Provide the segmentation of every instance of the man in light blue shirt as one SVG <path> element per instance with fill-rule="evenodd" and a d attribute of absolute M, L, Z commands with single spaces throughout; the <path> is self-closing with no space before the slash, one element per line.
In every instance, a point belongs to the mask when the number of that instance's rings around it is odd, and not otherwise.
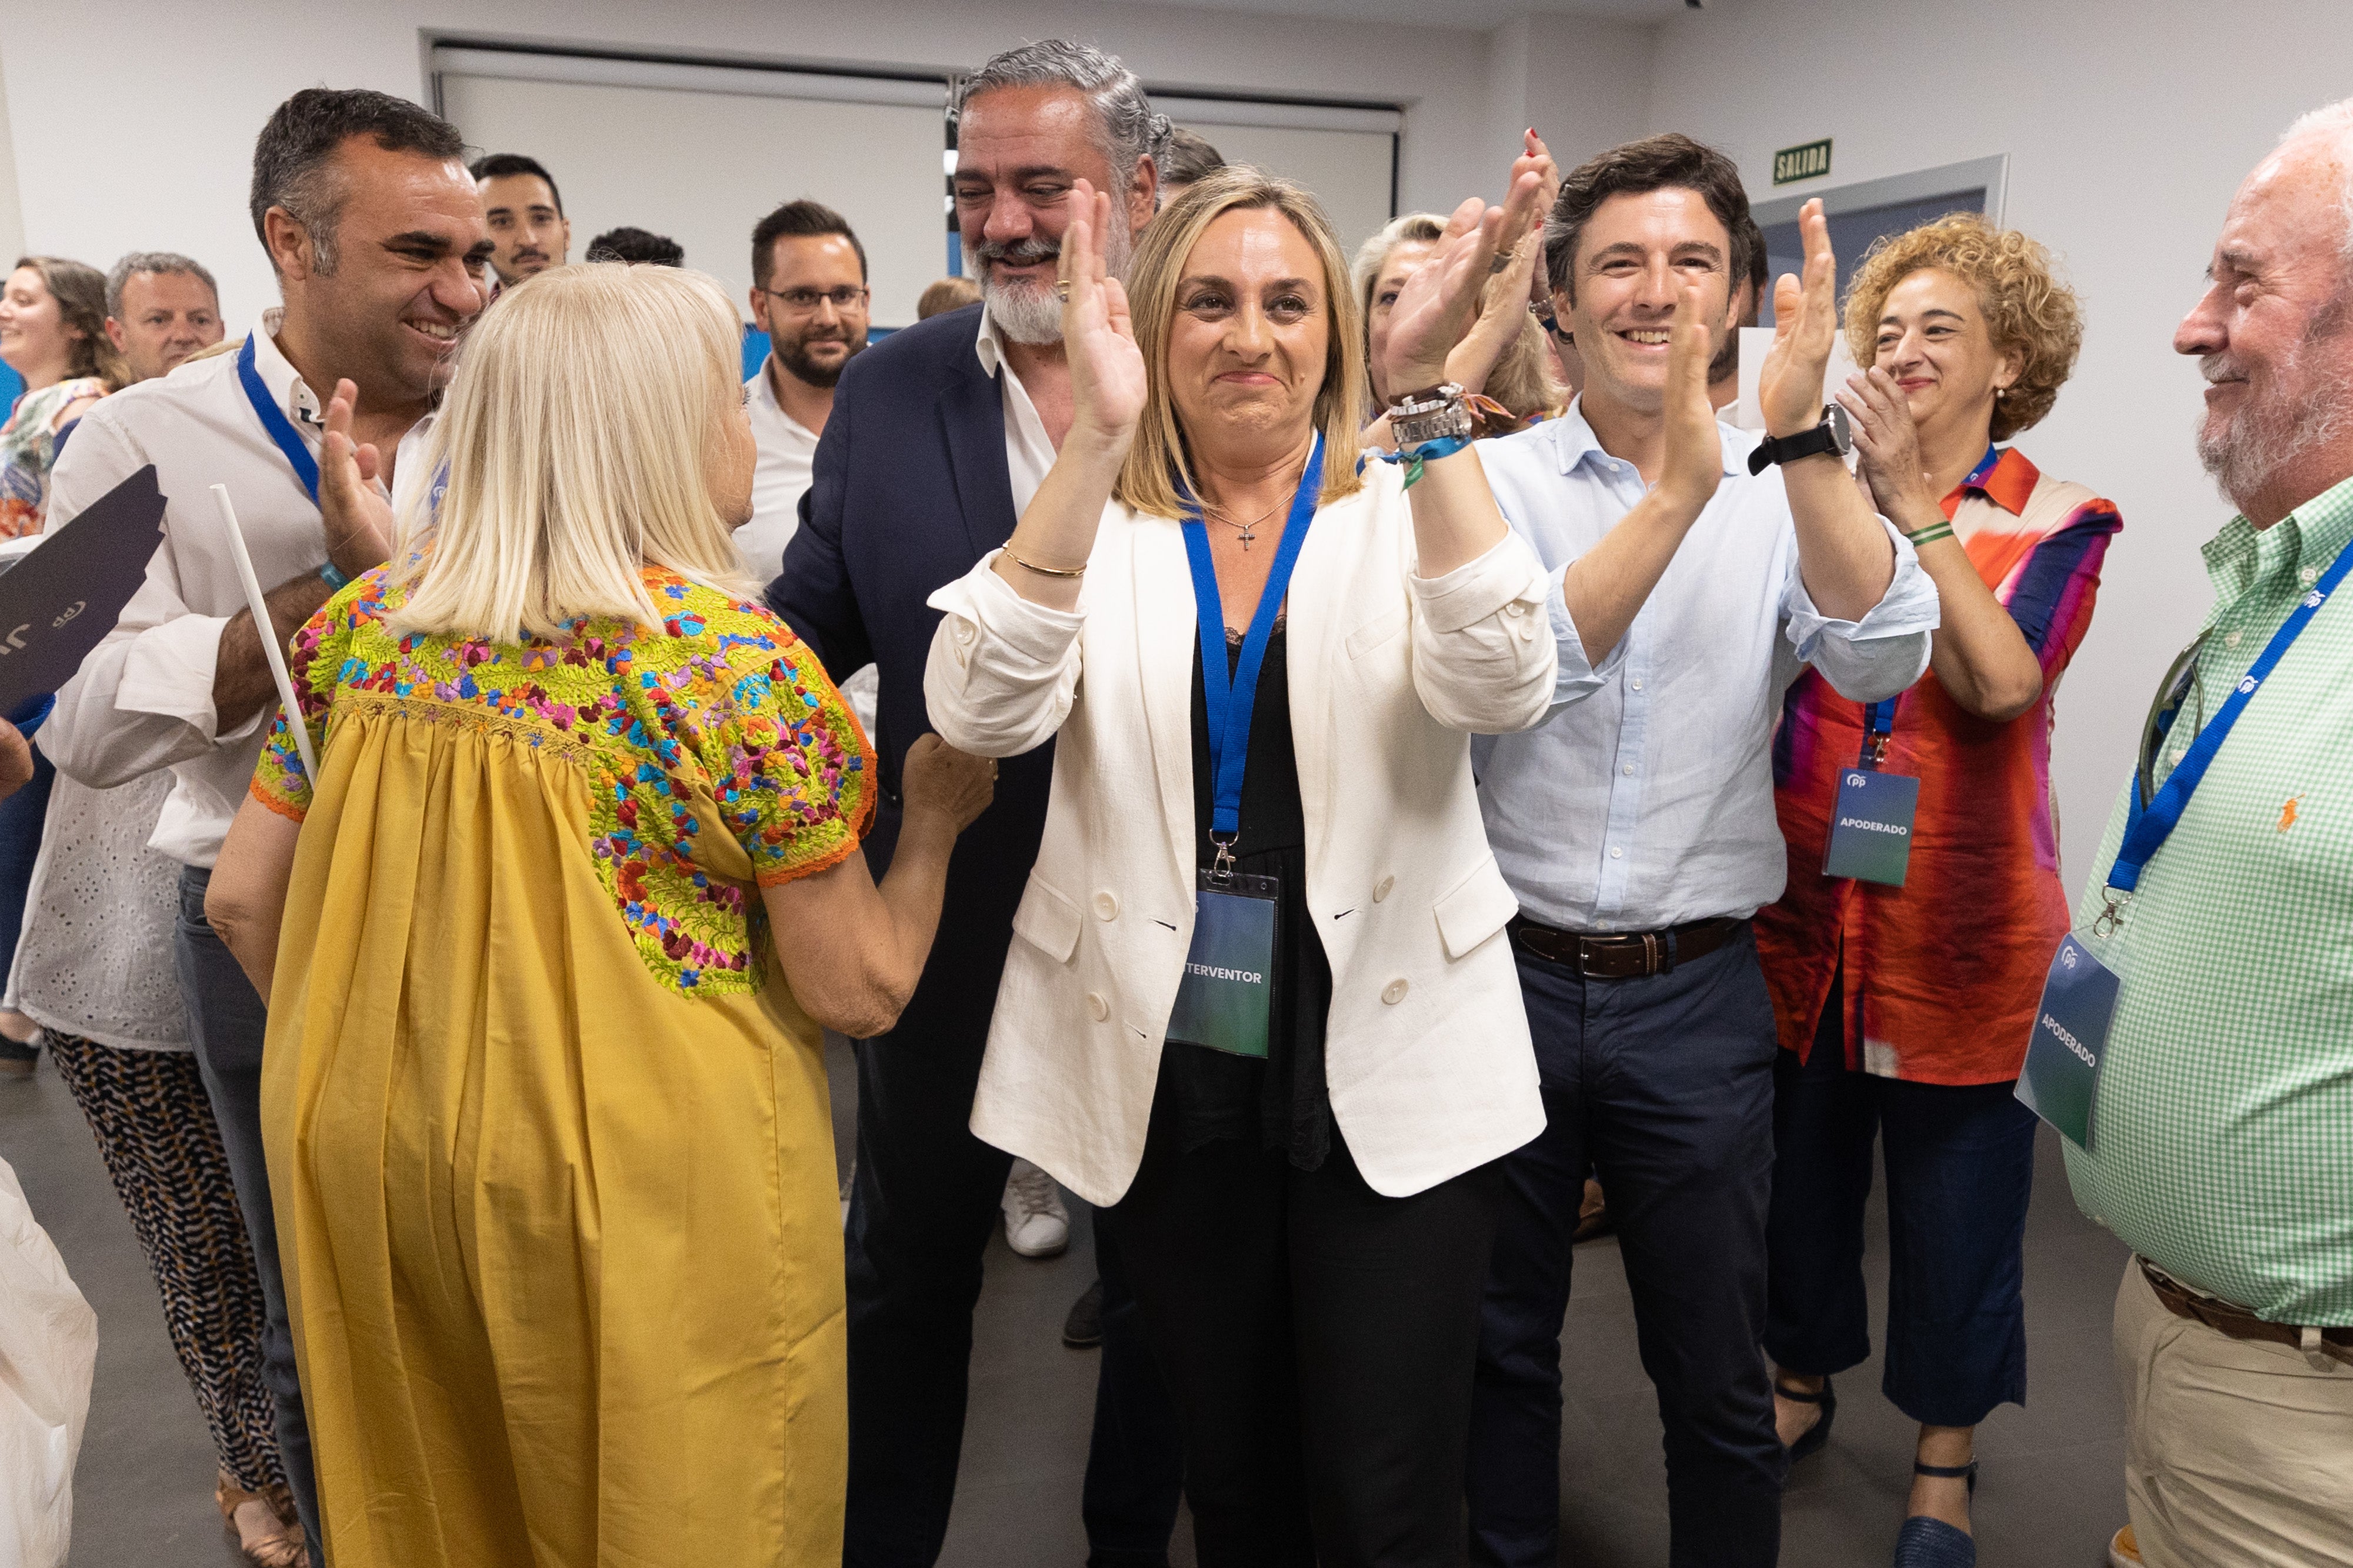
<path fill-rule="evenodd" d="M 1555 711 L 1537 730 L 1476 744 L 1488 836 L 1523 910 L 1512 927 L 1547 1108 L 1547 1131 L 1504 1162 L 1507 1193 L 1483 1313 L 1469 1486 L 1474 1563 L 1550 1566 L 1558 1550 L 1559 1341 L 1583 1177 L 1597 1169 L 1618 1226 L 1641 1342 L 1666 1428 L 1673 1563 L 1725 1568 L 1776 1562 L 1784 1451 L 1762 1351 L 1776 1028 L 1747 918 L 1783 891 L 1787 859 L 1774 814 L 1771 745 L 1785 690 L 1809 663 L 1851 699 L 1892 698 L 1926 668 L 1938 603 L 1909 545 L 1870 510 L 1822 424 L 1822 379 L 1835 330 L 1834 265 L 1818 206 L 1805 216 L 1806 279 L 1781 283 L 1778 336 L 1759 381 L 1770 440 L 1717 425 L 1704 388 L 1709 341 L 1728 328 L 1730 283 L 1745 276 L 1746 201 L 1734 164 L 1688 138 L 1666 134 L 1603 153 L 1567 176 L 1545 232 L 1546 261 L 1561 327 L 1574 331 L 1588 380 L 1566 416 L 1479 448 L 1502 510 L 1555 572 L 1550 622 L 1561 656 Z"/>

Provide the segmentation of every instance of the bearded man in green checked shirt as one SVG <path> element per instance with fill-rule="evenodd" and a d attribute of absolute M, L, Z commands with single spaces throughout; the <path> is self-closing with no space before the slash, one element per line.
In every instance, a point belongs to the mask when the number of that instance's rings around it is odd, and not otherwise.
<path fill-rule="evenodd" d="M 2128 898 L 2105 887 L 2127 817 L 2120 799 L 2077 912 L 2077 937 L 2123 979 L 2099 1074 L 2089 1151 L 2065 1149 L 2077 1202 L 2134 1248 L 2115 1310 L 2116 1351 L 2128 1414 L 2127 1493 L 2131 1522 L 2111 1546 L 2113 1563 L 2162 1568 L 2353 1563 L 2353 584 L 2323 604 L 2258 689 Z M 2300 119 L 2233 196 L 2209 271 L 2210 286 L 2176 332 L 2175 350 L 2198 357 L 2209 385 L 2198 451 L 2239 514 L 2203 547 L 2215 597 L 2168 729 L 2144 741 L 2143 776 L 2157 788 L 2353 534 L 2353 99 Z"/>

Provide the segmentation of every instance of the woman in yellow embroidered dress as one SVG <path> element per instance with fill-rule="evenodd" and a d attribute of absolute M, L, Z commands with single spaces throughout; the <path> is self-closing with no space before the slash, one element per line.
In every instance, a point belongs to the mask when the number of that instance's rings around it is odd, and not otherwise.
<path fill-rule="evenodd" d="M 343 587 L 295 638 L 292 668 L 321 770 L 313 786 L 283 716 L 216 869 L 206 913 L 270 1001 L 263 1110 L 330 1561 L 337 1568 L 835 1563 L 846 1461 L 842 1258 L 819 1026 L 881 1033 L 911 994 L 935 930 L 949 848 L 990 796 L 993 764 L 921 742 L 905 773 L 906 831 L 879 890 L 859 847 L 873 805 L 873 753 L 819 665 L 741 582 L 729 529 L 747 517 L 754 453 L 735 374 L 737 324 L 724 296 L 700 274 L 607 264 L 555 269 L 511 292 L 476 325 L 431 438 L 433 525 L 419 547 Z M 390 529 L 342 394 L 331 406 L 322 499 L 330 530 Z"/>

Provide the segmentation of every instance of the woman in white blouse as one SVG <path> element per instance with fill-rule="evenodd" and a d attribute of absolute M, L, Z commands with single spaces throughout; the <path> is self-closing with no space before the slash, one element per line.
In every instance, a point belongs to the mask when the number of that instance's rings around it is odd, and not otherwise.
<path fill-rule="evenodd" d="M 1440 387 L 1447 353 L 1469 327 L 1501 236 L 1528 244 L 1541 181 L 1518 166 L 1507 210 L 1465 203 L 1439 253 L 1396 304 L 1386 380 L 1431 408 L 1400 426 L 1408 463 L 1359 463 L 1354 437 L 1367 398 L 1363 332 L 1345 259 L 1311 195 L 1245 168 L 1196 184 L 1145 231 L 1124 290 L 1101 259 L 1109 202 L 1080 183 L 1062 254 L 1075 424 L 1010 542 L 931 600 L 944 612 L 925 678 L 930 719 L 953 746 L 1001 757 L 1057 739 L 1045 838 L 1019 909 L 972 1117 L 976 1135 L 1036 1163 L 1103 1210 L 1126 1251 L 1147 1329 L 1177 1404 L 1201 1563 L 1449 1562 L 1461 1552 L 1460 1498 L 1479 1305 L 1497 1196 L 1492 1163 L 1541 1130 L 1535 1067 L 1504 928 L 1516 905 L 1488 852 L 1473 793 L 1467 734 L 1526 728 L 1543 718 L 1556 680 L 1543 568 L 1497 512 L 1474 453 L 1451 437 L 1461 389 Z"/>

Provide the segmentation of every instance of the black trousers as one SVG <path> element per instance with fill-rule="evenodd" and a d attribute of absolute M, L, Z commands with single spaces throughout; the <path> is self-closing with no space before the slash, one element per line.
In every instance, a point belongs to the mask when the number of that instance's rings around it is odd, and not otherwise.
<path fill-rule="evenodd" d="M 1379 1196 L 1365 1183 L 1336 1129 L 1326 1162 L 1314 1173 L 1292 1169 L 1283 1153 L 1230 1139 L 1184 1149 L 1160 1096 L 1140 1171 L 1125 1199 L 1103 1215 L 1113 1226 L 1183 1429 L 1185 1479 L 1201 1568 L 1264 1564 L 1422 1567 L 1460 1562 L 1462 1544 L 1461 1493 L 1482 1291 L 1495 1221 L 1500 1178 L 1493 1163 L 1402 1199 Z"/>
<path fill-rule="evenodd" d="M 261 1339 L 261 1375 L 273 1401 L 279 1457 L 309 1542 L 312 1563 L 323 1563 L 311 1447 L 302 1403 L 265 1158 L 260 1104 L 266 1006 L 236 961 L 205 919 L 204 905 L 210 872 L 188 867 L 181 874 L 174 946 L 176 966 L 202 1078 L 218 1127 L 236 1194 L 248 1234 L 265 1310 Z"/>
<path fill-rule="evenodd" d="M 1629 980 L 1586 980 L 1568 968 L 1522 952 L 1517 955 L 1548 1121 L 1542 1135 L 1502 1161 L 1507 1185 L 1484 1312 L 1469 1489 L 1474 1563 L 1500 1568 L 1553 1568 L 1559 1553 L 1562 1324 L 1570 1288 L 1571 1246 L 1588 1164 L 1607 1192 L 1635 1312 L 1641 1360 L 1654 1385 L 1664 1431 L 1673 1568 L 1767 1568 L 1778 1560 L 1786 1453 L 1777 1436 L 1767 1369 L 1759 1344 L 1766 1315 L 1766 1221 L 1773 1158 L 1771 1122 L 1777 1027 L 1751 935 L 1662 974 Z"/>
<path fill-rule="evenodd" d="M 857 1158 L 846 1235 L 849 1455 L 843 1561 L 846 1568 L 929 1568 L 939 1557 L 953 1505 L 967 1400 L 972 1316 L 983 1282 L 982 1255 L 997 1225 L 1011 1156 L 974 1137 L 968 1121 L 1021 881 L 952 861 L 942 929 L 919 987 L 891 1035 L 855 1044 L 859 1089 Z M 1166 1433 L 1172 1417 L 1151 1360 L 1138 1351 L 1135 1313 L 1118 1310 L 1106 1269 L 1105 1336 L 1086 1490 L 1085 1521 L 1097 1562 L 1126 1566 L 1165 1563 L 1180 1479 Z M 885 813 L 869 847 L 878 876 L 895 837 L 896 819 Z"/>

